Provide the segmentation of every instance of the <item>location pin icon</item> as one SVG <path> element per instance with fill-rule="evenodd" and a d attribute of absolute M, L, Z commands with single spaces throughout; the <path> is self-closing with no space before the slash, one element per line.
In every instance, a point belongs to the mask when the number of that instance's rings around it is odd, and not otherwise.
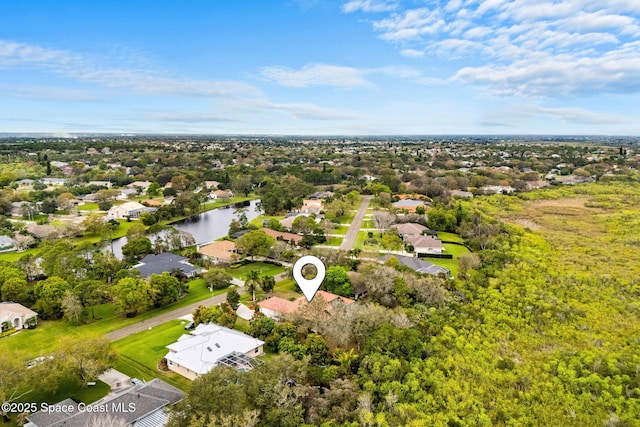
<path fill-rule="evenodd" d="M 307 255 L 297 260 L 293 267 L 293 277 L 302 291 L 307 301 L 311 301 L 325 278 L 326 270 L 324 263 L 318 258 L 314 256 Z M 306 279 L 302 274 L 303 266 L 310 264 L 316 267 L 317 273 L 313 279 Z"/>

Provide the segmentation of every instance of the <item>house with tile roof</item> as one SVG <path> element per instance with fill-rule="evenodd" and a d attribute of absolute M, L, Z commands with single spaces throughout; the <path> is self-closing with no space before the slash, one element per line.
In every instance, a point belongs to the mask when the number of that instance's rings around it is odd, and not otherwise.
<path fill-rule="evenodd" d="M 287 314 L 295 313 L 298 309 L 308 302 L 304 296 L 292 301 L 286 300 L 282 298 L 274 296 L 258 303 L 260 310 L 265 316 L 278 320 Z M 354 303 L 354 300 L 345 297 L 321 290 L 318 290 L 314 298 L 318 297 L 322 298 L 325 302 L 331 306 L 337 304 L 344 304 L 349 305 Z"/>

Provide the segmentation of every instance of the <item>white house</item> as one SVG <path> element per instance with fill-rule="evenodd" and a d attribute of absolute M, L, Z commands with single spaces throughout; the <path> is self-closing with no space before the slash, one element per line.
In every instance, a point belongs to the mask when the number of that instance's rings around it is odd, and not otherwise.
<path fill-rule="evenodd" d="M 146 207 L 138 202 L 129 201 L 121 205 L 113 206 L 107 213 L 107 219 L 122 219 L 126 218 L 137 219 L 142 212 L 151 211 L 156 209 Z"/>
<path fill-rule="evenodd" d="M 165 356 L 169 369 L 189 379 L 194 380 L 200 375 L 205 374 L 218 365 L 224 365 L 246 370 L 251 370 L 256 362 L 253 358 L 264 354 L 263 348 L 264 342 L 243 333 L 215 324 L 201 324 L 189 334 L 184 334 L 174 343 L 168 346 L 169 353 Z"/>
<path fill-rule="evenodd" d="M 32 325 L 35 326 L 37 322 L 37 313 L 17 303 L 9 302 L 2 302 L 0 305 L 0 323 L 2 332 L 9 329 L 14 328 L 17 330 L 28 328 Z"/>

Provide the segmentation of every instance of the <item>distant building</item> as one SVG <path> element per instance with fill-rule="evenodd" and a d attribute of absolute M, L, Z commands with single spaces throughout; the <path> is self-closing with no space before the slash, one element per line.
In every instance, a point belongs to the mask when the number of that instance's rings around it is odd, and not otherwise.
<path fill-rule="evenodd" d="M 209 196 L 212 199 L 217 200 L 221 200 L 233 198 L 234 195 L 232 191 L 227 190 L 216 190 L 212 192 L 211 192 Z"/>
<path fill-rule="evenodd" d="M 151 185 L 152 183 L 149 181 L 136 181 L 127 185 L 127 187 L 131 189 L 135 189 L 136 191 L 145 192 L 146 192 Z"/>
<path fill-rule="evenodd" d="M 169 352 L 166 357 L 169 369 L 187 378 L 192 380 L 211 371 L 215 367 L 221 365 L 234 367 L 240 370 L 249 370 L 259 363 L 253 358 L 264 354 L 263 348 L 264 342 L 243 333 L 214 324 L 201 324 L 190 333 L 182 335 L 176 342 L 168 346 Z"/>
<path fill-rule="evenodd" d="M 41 180 L 40 180 L 43 184 L 50 185 L 61 186 L 66 184 L 66 179 L 64 178 L 52 178 L 46 177 L 48 178 L 41 178 Z"/>
<path fill-rule="evenodd" d="M 30 179 L 22 179 L 15 182 L 19 187 L 20 188 L 25 188 L 33 186 L 33 185 L 35 182 L 34 180 Z"/>
<path fill-rule="evenodd" d="M 126 218 L 135 219 L 139 218 L 140 214 L 144 212 L 152 212 L 156 210 L 153 208 L 147 207 L 137 202 L 130 201 L 125 203 L 121 205 L 113 206 L 107 213 L 107 219 L 124 219 Z"/>
<path fill-rule="evenodd" d="M 508 186 L 503 186 L 491 185 L 489 186 L 485 186 L 480 188 L 481 193 L 484 194 L 510 194 L 516 191 L 514 187 Z"/>
<path fill-rule="evenodd" d="M 450 190 L 449 193 L 451 197 L 468 198 L 472 198 L 473 196 L 473 194 L 471 192 L 459 190 Z"/>
<path fill-rule="evenodd" d="M 112 183 L 109 181 L 90 181 L 86 184 L 90 186 L 96 186 L 110 188 L 112 187 Z"/>
<path fill-rule="evenodd" d="M 411 213 L 416 213 L 416 208 L 421 207 L 427 207 L 424 201 L 409 199 L 403 199 L 393 203 L 392 207 L 401 210 L 405 210 Z"/>

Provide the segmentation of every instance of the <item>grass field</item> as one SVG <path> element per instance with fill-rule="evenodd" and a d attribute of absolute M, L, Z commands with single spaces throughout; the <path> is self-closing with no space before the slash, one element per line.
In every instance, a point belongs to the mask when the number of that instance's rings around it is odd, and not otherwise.
<path fill-rule="evenodd" d="M 447 254 L 451 254 L 455 257 L 452 259 L 425 258 L 425 260 L 434 264 L 448 268 L 453 276 L 457 276 L 458 272 L 459 272 L 458 261 L 459 256 L 471 252 L 465 246 L 457 244 L 452 244 L 444 243 L 443 245 L 445 250 L 444 253 Z"/>
<path fill-rule="evenodd" d="M 253 262 L 236 267 L 234 266 L 227 269 L 229 273 L 233 276 L 245 281 L 249 274 L 253 270 L 258 271 L 260 276 L 267 275 L 273 276 L 281 273 L 285 271 L 284 267 L 272 264 L 260 262 Z"/>
<path fill-rule="evenodd" d="M 97 203 L 86 203 L 82 205 L 80 205 L 76 208 L 80 211 L 88 211 L 100 209 Z"/>
<path fill-rule="evenodd" d="M 342 244 L 343 238 L 339 237 L 332 236 L 327 239 L 327 241 L 322 245 L 333 246 L 339 246 Z"/>
<path fill-rule="evenodd" d="M 63 320 L 49 321 L 41 321 L 36 329 L 23 331 L 11 336 L 0 339 L 0 351 L 11 351 L 26 360 L 51 353 L 58 347 L 60 338 L 70 336 L 87 338 L 99 336 L 104 334 L 158 315 L 206 299 L 212 295 L 204 283 L 204 279 L 196 279 L 189 283 L 190 292 L 181 300 L 169 306 L 143 313 L 134 318 L 125 318 L 117 314 L 113 304 L 104 304 L 95 308 L 95 316 L 102 319 L 84 325 L 74 326 Z M 214 294 L 224 293 L 227 289 L 215 290 Z"/>
<path fill-rule="evenodd" d="M 380 249 L 378 246 L 366 245 L 364 243 L 368 238 L 368 233 L 370 232 L 364 231 L 359 231 L 353 248 L 357 248 L 367 250 L 376 250 L 376 251 Z M 373 232 L 374 239 L 375 238 L 379 238 L 379 233 L 377 232 Z"/>
<path fill-rule="evenodd" d="M 462 237 L 459 235 L 455 233 L 445 232 L 437 232 L 437 235 L 440 240 L 445 241 L 460 243 L 464 242 L 463 241 Z"/>
<path fill-rule="evenodd" d="M 348 226 L 340 225 L 338 226 L 337 226 L 328 233 L 331 234 L 335 234 L 342 235 L 346 235 L 347 232 L 349 228 Z"/>
<path fill-rule="evenodd" d="M 166 346 L 174 342 L 185 332 L 184 327 L 186 321 L 173 320 L 148 330 L 131 335 L 114 343 L 114 349 L 118 352 L 120 357 L 116 369 L 131 377 L 147 381 L 157 377 L 183 390 L 187 390 L 191 382 L 185 378 L 172 372 L 162 372 L 157 369 L 157 365 L 168 352 Z"/>

